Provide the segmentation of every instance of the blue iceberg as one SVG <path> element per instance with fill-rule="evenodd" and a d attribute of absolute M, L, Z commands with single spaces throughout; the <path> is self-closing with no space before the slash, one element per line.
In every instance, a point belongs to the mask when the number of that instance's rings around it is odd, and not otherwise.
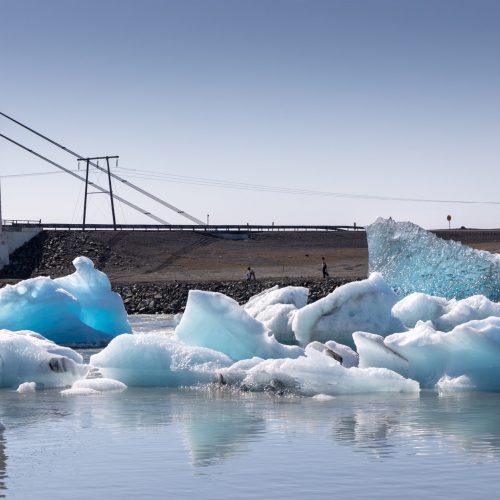
<path fill-rule="evenodd" d="M 446 241 L 410 222 L 397 222 L 393 220 L 378 219 L 366 228 L 369 253 L 369 272 L 379 272 L 386 282 L 402 297 L 417 292 L 453 299 L 462 299 L 475 295 L 483 295 L 494 301 L 500 301 L 500 256 L 484 251 L 478 251 L 454 241 Z"/>
<path fill-rule="evenodd" d="M 0 328 L 15 331 L 28 330 L 36 332 L 59 344 L 74 346 L 99 346 L 106 345 L 118 334 L 132 332 L 121 297 L 111 290 L 110 282 L 105 274 L 95 269 L 92 261 L 85 257 L 78 257 L 72 262 L 77 271 L 71 275 L 52 280 L 48 277 L 39 277 L 23 281 L 15 285 L 8 285 L 0 290 Z"/>

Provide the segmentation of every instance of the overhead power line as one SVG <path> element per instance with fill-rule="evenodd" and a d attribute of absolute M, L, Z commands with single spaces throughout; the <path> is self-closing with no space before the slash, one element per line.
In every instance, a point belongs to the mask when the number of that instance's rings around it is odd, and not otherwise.
<path fill-rule="evenodd" d="M 111 176 L 135 190 L 175 212 L 197 224 L 204 225 L 204 222 L 156 196 L 131 183 L 125 179 L 115 174 L 111 173 Z M 44 135 L 37 131 L 2 112 L 0 114 L 9 120 L 24 128 L 34 134 L 65 151 L 78 159 L 84 159 L 84 157 L 68 148 Z M 89 164 L 101 171 L 107 173 L 106 169 L 101 167 L 96 163 L 91 161 Z"/>
<path fill-rule="evenodd" d="M 128 176 L 149 180 L 187 184 L 231 189 L 277 193 L 284 194 L 343 198 L 362 199 L 385 201 L 432 203 L 461 204 L 475 204 L 500 205 L 500 201 L 465 200 L 451 199 L 441 199 L 375 195 L 324 191 L 256 184 L 245 183 L 200 177 L 193 177 L 174 174 L 160 173 L 147 170 L 121 168 L 126 171 Z"/>
<path fill-rule="evenodd" d="M 1 137 L 45 161 L 78 179 L 83 182 L 87 182 L 85 178 L 78 175 L 72 171 L 36 152 L 8 137 L 3 134 L 0 134 L 0 138 Z M 162 224 L 169 224 L 168 222 L 146 211 L 140 207 L 136 205 L 121 197 L 115 196 L 116 200 L 117 199 L 126 205 L 136 210 L 158 222 Z M 88 180 L 88 184 L 103 193 L 109 194 L 109 191 L 93 182 L 89 181 Z"/>

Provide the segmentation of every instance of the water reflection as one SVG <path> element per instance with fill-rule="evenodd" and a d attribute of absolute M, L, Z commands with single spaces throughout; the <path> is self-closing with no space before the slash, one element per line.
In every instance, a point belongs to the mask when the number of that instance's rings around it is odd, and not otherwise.
<path fill-rule="evenodd" d="M 452 447 L 464 453 L 474 461 L 498 461 L 500 454 L 500 395 L 489 393 L 463 393 L 458 395 L 442 397 L 435 394 L 423 393 L 420 397 L 395 400 L 374 398 L 367 401 L 360 399 L 356 402 L 340 406 L 333 416 L 332 434 L 336 442 L 346 444 L 379 458 L 389 457 L 400 452 L 403 442 L 407 453 L 422 455 L 435 453 L 436 447 Z"/>
<path fill-rule="evenodd" d="M 227 398 L 216 393 L 194 400 L 188 400 L 182 396 L 173 396 L 173 402 L 172 407 L 174 411 L 173 417 L 180 430 L 190 454 L 192 465 L 204 467 L 223 461 L 231 457 L 244 452 L 249 442 L 257 440 L 265 432 L 265 422 L 262 413 L 253 408 L 250 402 L 240 399 Z"/>

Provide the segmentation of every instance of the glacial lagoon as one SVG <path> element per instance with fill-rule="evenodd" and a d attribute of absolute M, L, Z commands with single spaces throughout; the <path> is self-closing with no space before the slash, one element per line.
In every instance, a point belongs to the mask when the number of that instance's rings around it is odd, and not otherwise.
<path fill-rule="evenodd" d="M 333 398 L 289 397 L 266 393 L 245 393 L 223 389 L 128 388 L 125 392 L 86 396 L 63 396 L 56 388 L 21 395 L 10 389 L 0 389 L 0 419 L 7 429 L 0 435 L 0 497 L 12 499 L 121 499 L 196 498 L 207 499 L 260 498 L 292 499 L 343 498 L 495 498 L 500 486 L 500 393 L 469 392 L 440 395 L 433 391 L 423 391 L 419 394 L 390 394 L 343 396 Z"/>

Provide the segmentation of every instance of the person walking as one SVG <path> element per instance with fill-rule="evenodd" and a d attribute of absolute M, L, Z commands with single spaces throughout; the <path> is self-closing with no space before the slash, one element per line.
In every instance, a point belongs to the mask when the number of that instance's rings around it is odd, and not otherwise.
<path fill-rule="evenodd" d="M 248 281 L 252 281 L 252 280 L 256 281 L 256 276 L 254 270 L 250 267 L 247 268 L 246 276 L 246 280 Z"/>
<path fill-rule="evenodd" d="M 328 273 L 326 261 L 324 257 L 322 257 L 322 271 L 323 277 L 324 279 L 329 278 L 329 273 Z"/>

